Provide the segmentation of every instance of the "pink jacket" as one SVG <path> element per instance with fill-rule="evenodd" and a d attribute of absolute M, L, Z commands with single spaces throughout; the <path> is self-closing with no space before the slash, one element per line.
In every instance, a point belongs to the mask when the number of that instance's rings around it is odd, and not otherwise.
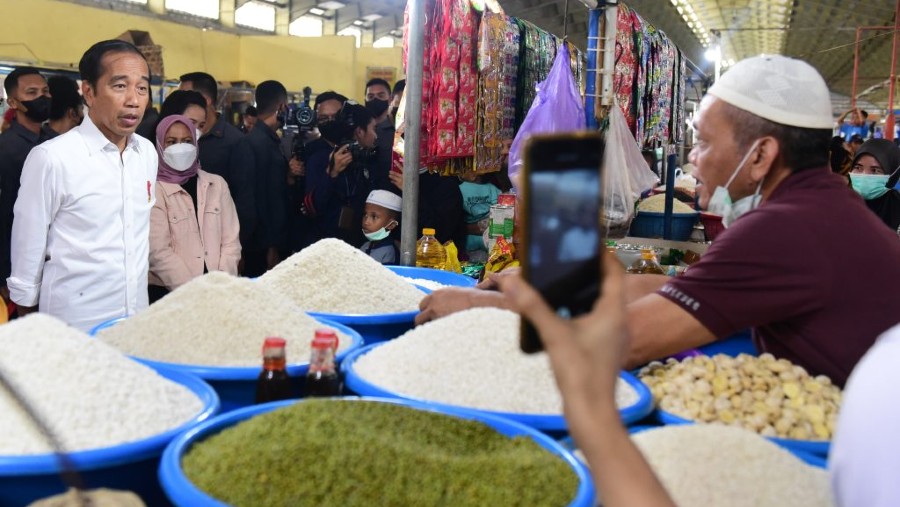
<path fill-rule="evenodd" d="M 172 290 L 203 274 L 204 260 L 209 271 L 224 271 L 236 276 L 241 252 L 238 217 L 226 182 L 222 177 L 198 170 L 197 194 L 198 208 L 204 211 L 196 214 L 191 197 L 180 185 L 158 181 L 156 187 L 156 203 L 151 212 L 150 228 L 149 283 L 165 287 Z"/>

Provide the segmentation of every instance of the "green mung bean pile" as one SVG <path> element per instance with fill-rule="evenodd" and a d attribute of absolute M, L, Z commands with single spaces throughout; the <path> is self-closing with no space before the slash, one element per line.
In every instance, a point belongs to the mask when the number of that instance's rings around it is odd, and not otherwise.
<path fill-rule="evenodd" d="M 578 486 L 578 478 L 565 462 L 526 437 L 509 438 L 482 423 L 386 403 L 351 400 L 310 400 L 259 415 L 221 432 L 193 446 L 183 458 L 183 468 L 188 478 L 199 488 L 214 497 L 235 506 L 338 505 L 342 506 L 405 505 L 490 506 L 506 505 L 565 506 L 573 500 Z"/>

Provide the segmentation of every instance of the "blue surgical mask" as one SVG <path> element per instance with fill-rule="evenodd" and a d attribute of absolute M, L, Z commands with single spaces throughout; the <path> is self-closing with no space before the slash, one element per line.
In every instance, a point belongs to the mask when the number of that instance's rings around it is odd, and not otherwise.
<path fill-rule="evenodd" d="M 382 240 L 386 238 L 390 235 L 390 231 L 385 226 L 379 229 L 370 233 L 363 230 L 364 236 L 370 241 L 378 241 Z M 392 221 L 391 223 L 397 223 Z"/>
<path fill-rule="evenodd" d="M 854 190 L 863 197 L 864 200 L 873 200 L 879 198 L 888 192 L 887 183 L 889 175 L 875 175 L 850 173 L 851 184 Z"/>
<path fill-rule="evenodd" d="M 733 202 L 727 189 L 759 144 L 759 140 L 756 140 L 747 152 L 725 185 L 717 187 L 707 206 L 707 210 L 711 213 L 719 215 L 723 217 L 723 225 L 727 228 L 741 216 L 757 207 L 761 198 L 760 193 L 762 182 L 761 180 L 754 194 L 743 198 Z"/>

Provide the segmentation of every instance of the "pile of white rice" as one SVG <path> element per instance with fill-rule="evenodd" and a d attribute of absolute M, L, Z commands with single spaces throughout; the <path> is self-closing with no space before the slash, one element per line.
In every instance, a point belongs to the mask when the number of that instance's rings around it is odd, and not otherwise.
<path fill-rule="evenodd" d="M 275 336 L 287 340 L 286 356 L 289 364 L 309 362 L 310 344 L 316 329 L 327 327 L 306 314 L 286 298 L 252 280 L 232 276 L 222 272 L 211 272 L 180 287 L 142 312 L 98 333 L 99 338 L 129 355 L 161 362 L 213 366 L 260 366 L 262 345 L 266 337 Z M 341 351 L 352 343 L 349 336 L 338 333 Z"/>
<path fill-rule="evenodd" d="M 641 201 L 638 206 L 638 211 L 653 212 L 661 213 L 665 211 L 665 194 L 657 194 Z M 690 206 L 677 199 L 673 199 L 673 213 L 678 214 L 695 214 L 698 212 Z"/>
<path fill-rule="evenodd" d="M 720 506 L 738 507 L 765 506 L 828 507 L 833 505 L 827 471 L 806 464 L 786 450 L 748 430 L 716 424 L 667 426 L 638 433 L 632 437 L 678 507 L 697 507 Z"/>
<path fill-rule="evenodd" d="M 410 283 L 434 291 L 448 287 L 448 285 L 442 283 L 427 279 L 406 277 L 402 277 Z"/>
<path fill-rule="evenodd" d="M 355 362 L 354 370 L 363 380 L 402 395 L 448 404 L 502 412 L 553 415 L 562 415 L 562 402 L 546 353 L 526 354 L 519 349 L 519 316 L 511 311 L 491 308 L 477 308 L 456 313 L 417 327 L 401 336 L 374 349 Z M 638 395 L 633 388 L 620 379 L 617 386 L 616 401 L 619 407 L 628 407 L 637 403 Z"/>
<path fill-rule="evenodd" d="M 426 295 L 402 277 L 394 273 L 361 251 L 338 239 L 323 239 L 293 255 L 258 279 L 260 283 L 286 296 L 304 310 L 323 313 L 367 315 L 410 312 L 418 310 L 419 302 Z"/>
<path fill-rule="evenodd" d="M 38 413 L 69 452 L 107 447 L 148 438 L 180 426 L 199 414 L 203 407 L 201 400 L 186 387 L 159 376 L 155 371 L 127 358 L 120 352 L 47 315 L 35 314 L 0 326 L 0 368 L 16 389 Z M 30 419 L 5 389 L 0 390 L 0 455 L 24 455 L 50 453 L 52 449 Z"/>

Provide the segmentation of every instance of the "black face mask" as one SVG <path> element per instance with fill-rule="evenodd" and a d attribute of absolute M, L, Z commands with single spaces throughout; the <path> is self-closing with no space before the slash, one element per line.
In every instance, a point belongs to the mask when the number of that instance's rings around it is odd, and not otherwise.
<path fill-rule="evenodd" d="M 366 108 L 377 118 L 381 116 L 388 108 L 390 104 L 388 100 L 374 99 L 366 102 Z"/>
<path fill-rule="evenodd" d="M 41 123 L 47 120 L 50 116 L 51 104 L 51 99 L 48 97 L 43 95 L 29 101 L 19 101 L 26 109 L 25 116 L 36 122 Z"/>
<path fill-rule="evenodd" d="M 341 141 L 342 128 L 339 122 L 333 120 L 327 122 L 319 123 L 318 129 L 323 138 L 333 143 L 337 143 Z"/>
<path fill-rule="evenodd" d="M 286 117 L 287 111 L 285 110 L 280 110 L 276 115 L 276 121 L 280 127 L 284 126 L 286 122 Z"/>

